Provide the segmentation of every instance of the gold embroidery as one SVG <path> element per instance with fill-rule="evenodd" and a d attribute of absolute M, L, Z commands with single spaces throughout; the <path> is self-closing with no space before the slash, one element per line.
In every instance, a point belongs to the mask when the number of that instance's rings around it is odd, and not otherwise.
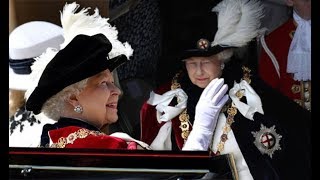
<path fill-rule="evenodd" d="M 237 91 L 235 95 L 236 95 L 237 98 L 241 99 L 244 95 L 244 90 L 241 90 Z"/>
<path fill-rule="evenodd" d="M 233 103 L 232 103 L 230 108 L 228 108 L 227 113 L 228 114 L 225 126 L 223 127 L 222 132 L 223 132 L 221 136 L 220 137 L 220 141 L 217 146 L 217 150 L 216 155 L 220 155 L 220 154 L 224 149 L 224 145 L 225 143 L 228 139 L 228 134 L 231 130 L 231 126 L 234 121 L 234 117 L 237 113 L 237 110 Z M 211 146 L 212 148 L 212 143 Z"/>
<path fill-rule="evenodd" d="M 243 78 L 242 79 L 246 81 L 247 81 L 248 84 L 252 83 L 251 82 L 251 77 L 250 79 L 251 75 L 250 72 L 251 74 L 251 69 L 247 68 L 249 67 L 243 66 L 242 65 L 243 74 Z"/>
<path fill-rule="evenodd" d="M 84 137 L 88 136 L 88 132 L 87 129 L 80 129 L 76 132 L 78 137 L 81 138 L 86 138 Z"/>
<path fill-rule="evenodd" d="M 67 142 L 66 138 L 62 137 L 60 138 L 59 139 L 57 143 L 56 142 L 56 147 L 60 148 L 64 148 Z"/>
<path fill-rule="evenodd" d="M 189 127 L 192 125 L 189 122 L 189 118 L 190 118 L 188 114 L 187 113 L 187 109 L 185 109 L 179 116 L 180 124 L 179 128 L 181 129 L 182 133 L 181 132 L 181 136 L 183 139 L 185 143 L 190 133 Z M 180 77 L 181 72 L 180 72 L 176 74 L 172 80 L 171 90 L 178 89 L 176 88 L 181 88 L 181 86 L 177 79 L 178 79 L 179 75 Z"/>
<path fill-rule="evenodd" d="M 292 93 L 296 94 L 297 93 L 301 92 L 301 90 L 300 85 L 293 84 L 291 88 Z"/>
<path fill-rule="evenodd" d="M 189 120 L 189 116 L 186 112 L 185 110 L 180 114 L 179 119 L 182 123 L 183 122 L 187 120 Z"/>
<path fill-rule="evenodd" d="M 180 83 L 177 82 L 177 78 L 180 76 L 181 72 L 180 72 L 176 74 L 172 80 L 171 90 L 177 89 L 182 87 L 181 86 Z"/>
<path fill-rule="evenodd" d="M 179 115 L 180 125 L 179 127 L 182 131 L 181 136 L 184 140 L 184 142 L 186 141 L 188 137 L 190 132 L 189 129 L 189 115 L 185 112 L 187 111 L 186 109 Z"/>
<path fill-rule="evenodd" d="M 309 111 L 311 111 L 311 82 L 310 80 L 308 81 L 300 81 L 300 85 L 299 87 L 300 91 L 299 91 L 300 93 L 300 97 L 302 98 L 298 99 L 293 100 L 298 103 L 301 106 Z"/>
<path fill-rule="evenodd" d="M 182 124 L 178 127 L 183 131 L 185 131 L 189 130 L 189 126 L 188 122 L 185 121 L 180 123 Z"/>
<path fill-rule="evenodd" d="M 57 142 L 58 143 L 54 143 L 49 147 L 54 148 L 66 148 L 64 147 L 68 144 L 73 144 L 75 140 L 79 139 L 78 138 L 82 139 L 87 137 L 89 135 L 99 136 L 100 135 L 105 135 L 105 134 L 98 131 L 91 131 L 87 129 L 81 128 L 75 132 L 71 133 L 66 137 L 60 137 Z"/>
<path fill-rule="evenodd" d="M 181 133 L 181 137 L 185 140 L 184 143 L 188 137 L 190 133 L 190 131 L 184 131 Z"/>
<path fill-rule="evenodd" d="M 230 107 L 227 112 L 230 116 L 235 116 L 237 114 L 237 110 L 235 106 L 234 107 Z"/>

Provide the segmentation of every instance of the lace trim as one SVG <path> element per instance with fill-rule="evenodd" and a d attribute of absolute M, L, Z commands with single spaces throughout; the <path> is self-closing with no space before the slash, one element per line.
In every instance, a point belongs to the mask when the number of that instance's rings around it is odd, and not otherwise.
<path fill-rule="evenodd" d="M 97 131 L 91 131 L 87 129 L 81 128 L 75 132 L 71 133 L 66 137 L 60 137 L 57 142 L 58 143 L 54 143 L 49 147 L 54 148 L 66 148 L 64 147 L 68 144 L 73 144 L 75 140 L 80 139 L 86 138 L 88 135 L 92 135 L 96 136 L 105 135 L 104 133 Z"/>

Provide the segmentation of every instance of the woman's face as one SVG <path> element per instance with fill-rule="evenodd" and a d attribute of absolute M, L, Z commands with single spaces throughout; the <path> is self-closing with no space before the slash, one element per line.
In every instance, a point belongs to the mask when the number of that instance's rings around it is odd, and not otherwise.
<path fill-rule="evenodd" d="M 213 55 L 214 56 L 204 57 L 191 57 L 185 60 L 185 64 L 188 74 L 189 77 L 192 83 L 196 85 L 201 88 L 205 88 L 214 78 L 220 77 L 222 73 L 221 66 L 222 62 L 219 60 L 217 56 Z"/>
<path fill-rule="evenodd" d="M 87 85 L 81 93 L 77 97 L 79 104 L 83 107 L 83 111 L 81 115 L 90 123 L 94 125 L 99 128 L 107 124 L 115 123 L 118 119 L 117 110 L 118 99 L 121 92 L 119 88 L 115 86 L 112 73 L 108 69 L 98 74 L 89 78 L 87 82 Z"/>

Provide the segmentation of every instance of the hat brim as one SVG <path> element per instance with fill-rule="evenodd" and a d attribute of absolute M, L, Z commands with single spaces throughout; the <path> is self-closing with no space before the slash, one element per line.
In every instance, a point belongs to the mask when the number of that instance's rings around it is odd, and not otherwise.
<path fill-rule="evenodd" d="M 109 60 L 112 62 L 110 63 L 108 68 L 111 72 L 116 69 L 116 68 L 120 66 L 129 60 L 128 59 L 125 55 L 120 55 L 116 57 L 115 57 Z"/>
<path fill-rule="evenodd" d="M 31 83 L 31 80 L 29 74 L 22 75 L 14 73 L 14 71 L 9 66 L 9 89 L 19 90 L 26 91 L 29 87 Z"/>
<path fill-rule="evenodd" d="M 178 54 L 177 58 L 181 60 L 184 60 L 191 57 L 209 57 L 209 56 L 217 54 L 227 49 L 231 48 L 233 47 L 224 47 L 217 45 L 218 46 L 211 47 L 207 49 L 203 50 L 204 49 L 190 49 L 182 51 L 180 54 Z"/>
<path fill-rule="evenodd" d="M 34 114 L 38 114 L 41 113 L 41 110 L 44 103 L 50 98 L 61 91 L 64 88 L 87 78 L 88 78 L 105 70 L 108 69 L 112 71 L 129 60 L 127 58 L 125 55 L 120 55 L 118 56 L 113 58 L 105 61 L 105 63 L 100 65 L 94 69 L 91 69 L 90 73 L 84 73 L 79 79 L 75 80 L 77 81 L 69 82 L 67 74 L 65 78 L 61 78 L 61 82 L 50 83 L 46 86 L 38 87 L 36 87 L 30 96 L 27 101 L 27 108 L 32 110 Z M 61 85 L 61 87 L 56 87 L 57 83 Z M 64 85 L 63 82 L 68 82 L 68 84 Z"/>

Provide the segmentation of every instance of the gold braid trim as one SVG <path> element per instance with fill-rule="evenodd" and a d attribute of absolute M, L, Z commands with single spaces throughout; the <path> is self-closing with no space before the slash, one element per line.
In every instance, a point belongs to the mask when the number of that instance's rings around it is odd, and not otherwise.
<path fill-rule="evenodd" d="M 80 139 L 86 138 L 89 135 L 99 136 L 100 135 L 105 135 L 104 133 L 97 131 L 91 131 L 87 129 L 81 128 L 75 132 L 71 133 L 66 137 L 61 137 L 59 138 L 57 143 L 54 143 L 49 147 L 54 148 L 66 148 L 64 147 L 68 144 L 73 144 L 75 140 Z"/>
<path fill-rule="evenodd" d="M 300 87 L 301 91 L 300 92 L 300 97 L 302 98 L 298 99 L 294 99 L 294 101 L 302 107 L 306 109 L 311 112 L 311 81 L 309 80 L 307 81 L 300 81 Z M 307 94 L 309 95 L 306 95 Z"/>
<path fill-rule="evenodd" d="M 230 106 L 227 110 L 227 114 L 228 114 L 225 125 L 224 126 L 222 130 L 222 135 L 220 136 L 220 140 L 217 146 L 217 152 L 214 154 L 219 155 L 224 149 L 224 145 L 225 143 L 228 139 L 228 134 L 231 130 L 231 126 L 234 121 L 234 117 L 237 113 L 238 112 L 236 107 L 234 103 L 233 102 L 228 105 L 229 106 Z M 242 68 L 243 72 L 243 77 L 242 79 L 248 82 L 249 85 L 251 82 L 251 73 L 250 75 L 251 70 L 247 67 L 243 66 Z M 241 99 L 243 97 L 244 93 L 242 90 L 238 90 L 236 93 L 237 98 Z M 213 136 L 212 139 L 210 149 L 212 146 L 213 140 Z"/>

